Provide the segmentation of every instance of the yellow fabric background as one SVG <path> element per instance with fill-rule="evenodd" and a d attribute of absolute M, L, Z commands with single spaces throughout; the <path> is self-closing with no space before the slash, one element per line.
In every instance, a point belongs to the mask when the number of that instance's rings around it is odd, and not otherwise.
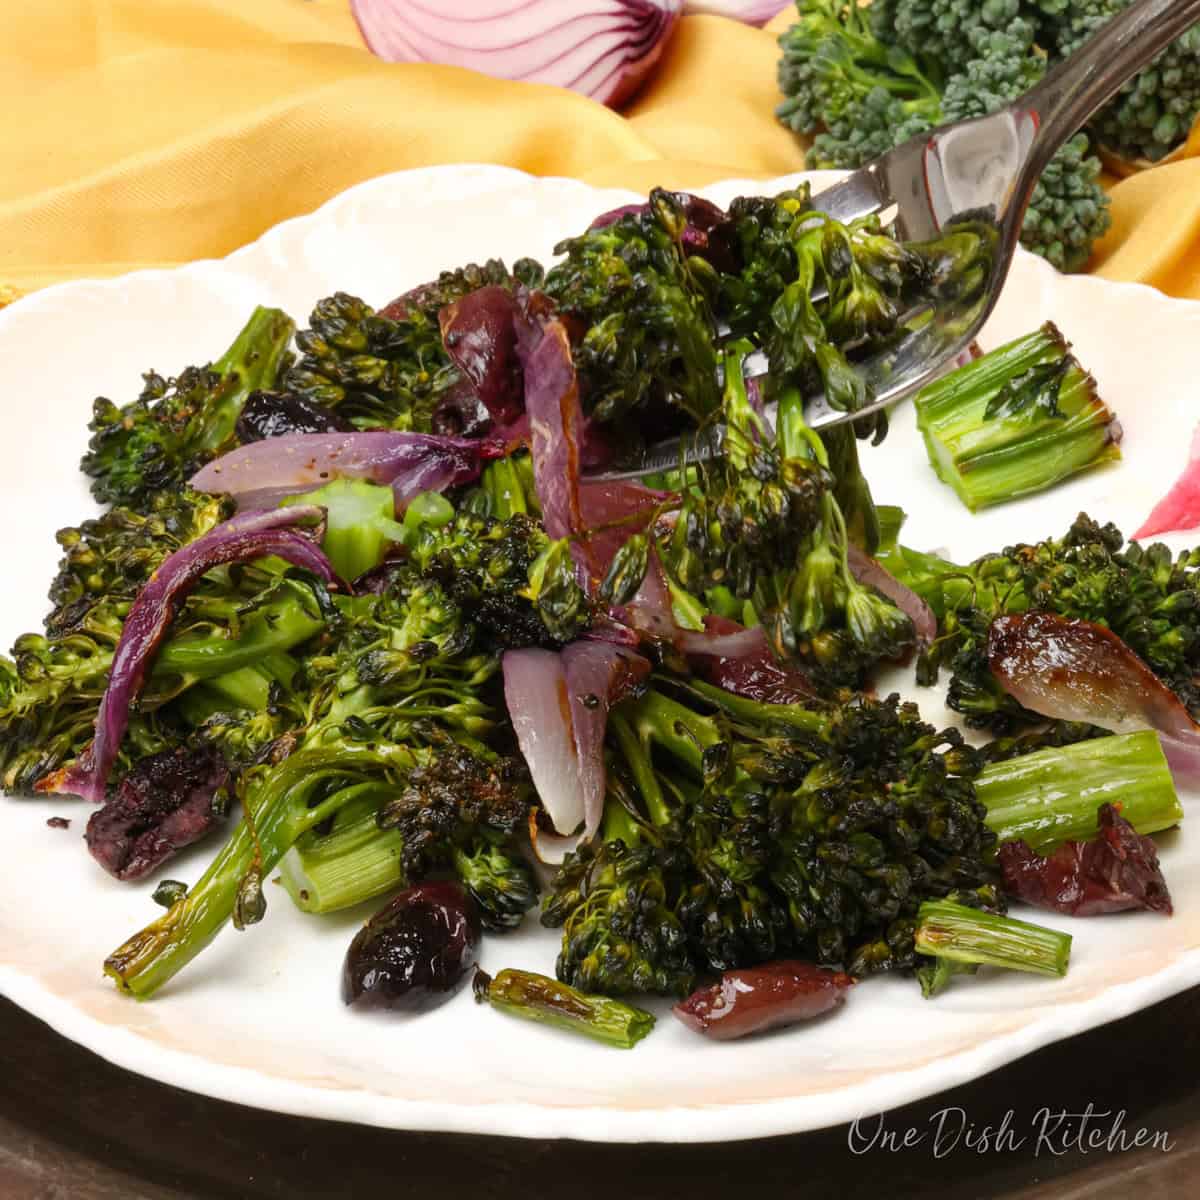
<path fill-rule="evenodd" d="M 286 218 L 307 212 L 356 182 L 408 166 L 457 161 L 496 161 L 537 174 L 570 176 L 605 185 L 687 187 L 730 176 L 767 177 L 800 169 L 804 158 L 796 139 L 774 121 L 776 47 L 773 31 L 787 24 L 787 10 L 763 32 L 712 16 L 683 19 L 652 82 L 619 114 L 566 91 L 493 80 L 444 66 L 383 64 L 364 48 L 344 0 L 0 0 L 0 300 L 49 283 L 226 254 Z M 1200 156 L 1124 179 L 1113 187 L 1113 229 L 1098 250 L 1094 267 L 1103 276 L 1151 283 L 1175 294 L 1200 298 Z M 1200 155 L 1200 134 L 1189 148 Z"/>

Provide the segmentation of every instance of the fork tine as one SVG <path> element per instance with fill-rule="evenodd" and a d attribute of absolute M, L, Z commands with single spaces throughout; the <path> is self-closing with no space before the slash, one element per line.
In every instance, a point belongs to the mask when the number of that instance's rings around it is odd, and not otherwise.
<path fill-rule="evenodd" d="M 892 203 L 891 194 L 885 194 L 880 173 L 875 168 L 877 164 L 870 164 L 813 196 L 812 201 L 815 208 L 844 223 L 879 212 Z"/>

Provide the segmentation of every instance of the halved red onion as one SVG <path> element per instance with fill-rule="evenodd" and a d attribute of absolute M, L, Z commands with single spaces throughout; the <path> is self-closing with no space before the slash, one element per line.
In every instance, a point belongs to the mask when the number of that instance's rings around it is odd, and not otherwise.
<path fill-rule="evenodd" d="M 324 514 L 319 507 L 298 505 L 279 509 L 239 513 L 167 557 L 138 594 L 126 618 L 114 655 L 107 686 L 99 707 L 93 741 L 74 763 L 42 779 L 36 789 L 45 793 L 75 794 L 98 803 L 104 801 L 107 779 L 127 727 L 130 709 L 140 692 L 152 660 L 192 585 L 213 567 L 275 555 L 314 573 L 327 583 L 338 583 L 331 565 L 313 538 L 291 527 L 308 522 L 319 522 Z"/>
<path fill-rule="evenodd" d="M 530 827 L 536 853 L 543 862 L 558 863 L 580 842 L 596 835 L 603 813 L 605 786 L 603 744 L 608 711 L 648 675 L 651 664 L 630 649 L 599 641 L 583 641 L 570 644 L 559 654 L 547 650 L 525 649 L 506 652 L 502 662 L 506 703 L 521 752 L 528 765 L 543 808 L 558 836 Z"/>
<path fill-rule="evenodd" d="M 858 582 L 870 585 L 895 604 L 912 621 L 919 644 L 923 647 L 929 646 L 937 636 L 937 619 L 929 605 L 919 596 L 896 579 L 876 560 L 851 543 L 848 547 L 847 559 L 851 572 Z"/>
<path fill-rule="evenodd" d="M 1181 701 L 1124 642 L 1107 628 L 1042 612 L 996 618 L 988 634 L 988 659 L 993 674 L 1005 690 L 1028 709 L 1046 717 L 1093 724 L 1117 733 L 1151 729 L 1157 732 L 1175 778 L 1200 782 L 1200 728 Z"/>
<path fill-rule="evenodd" d="M 722 16 L 756 26 L 764 25 L 781 11 L 791 6 L 793 0 L 684 0 L 684 15 L 707 14 Z"/>
<path fill-rule="evenodd" d="M 308 492 L 336 478 L 364 479 L 379 484 L 391 484 L 396 492 L 398 513 L 417 494 L 467 483 L 478 477 L 483 461 L 505 453 L 502 446 L 489 440 L 444 437 L 410 432 L 374 430 L 350 433 L 301 434 L 269 438 L 233 449 L 204 466 L 189 482 L 197 491 L 229 494 L 237 498 L 270 495 L 276 498 Z"/>
<path fill-rule="evenodd" d="M 683 0 L 591 0 L 587 5 L 567 4 L 560 0 L 474 0 L 468 5 L 439 6 L 431 0 L 351 0 L 351 8 L 368 47 L 378 56 L 392 62 L 432 62 L 467 68 L 500 78 L 543 83 L 571 89 L 613 106 L 633 93 L 657 61 L 678 16 Z"/>

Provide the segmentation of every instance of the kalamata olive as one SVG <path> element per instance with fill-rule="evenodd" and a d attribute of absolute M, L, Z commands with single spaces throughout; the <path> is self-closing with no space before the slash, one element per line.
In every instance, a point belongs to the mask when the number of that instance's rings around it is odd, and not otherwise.
<path fill-rule="evenodd" d="M 260 390 L 250 393 L 244 404 L 236 425 L 236 433 L 242 444 L 290 434 L 344 432 L 351 431 L 354 427 L 331 410 L 319 404 L 292 393 Z"/>
<path fill-rule="evenodd" d="M 443 1002 L 457 989 L 475 963 L 481 931 L 479 915 L 473 900 L 457 882 L 444 881 L 419 884 L 398 894 L 357 933 L 347 952 L 343 972 L 342 998 L 347 1005 L 419 1012 Z"/>
<path fill-rule="evenodd" d="M 840 1005 L 854 980 L 847 974 L 795 960 L 784 960 L 725 972 L 718 984 L 701 988 L 674 1006 L 673 1013 L 691 1029 L 715 1039 L 728 1040 L 809 1019 Z"/>

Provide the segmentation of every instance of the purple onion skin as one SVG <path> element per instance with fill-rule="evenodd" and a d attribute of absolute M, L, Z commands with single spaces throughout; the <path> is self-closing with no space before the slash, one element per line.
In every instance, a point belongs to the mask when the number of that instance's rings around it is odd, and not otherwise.
<path fill-rule="evenodd" d="M 358 932 L 348 949 L 343 968 L 342 1001 L 361 1009 L 382 1009 L 414 1013 L 424 1011 L 443 1003 L 461 986 L 476 962 L 482 927 L 475 904 L 459 884 L 449 881 L 434 881 L 413 886 L 398 894 Z"/>

